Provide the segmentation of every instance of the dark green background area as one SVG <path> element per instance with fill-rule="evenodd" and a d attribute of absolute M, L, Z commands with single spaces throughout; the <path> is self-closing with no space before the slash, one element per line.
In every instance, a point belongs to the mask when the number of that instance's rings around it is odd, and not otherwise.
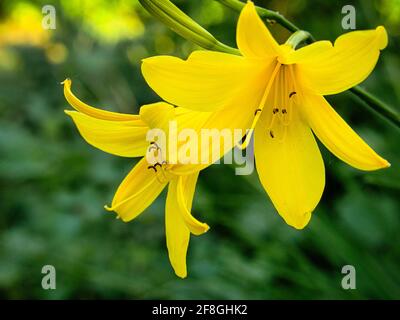
<path fill-rule="evenodd" d="M 347 93 L 329 97 L 334 107 L 371 146 L 392 163 L 392 168 L 376 172 L 360 172 L 341 162 L 321 146 L 326 166 L 326 186 L 324 195 L 309 224 L 303 231 L 297 231 L 285 224 L 276 212 L 254 173 L 250 176 L 235 176 L 233 166 L 214 165 L 201 173 L 195 196 L 193 213 L 212 227 L 207 234 L 192 238 L 188 254 L 188 279 L 177 279 L 169 265 L 165 243 L 164 222 L 165 193 L 148 209 L 134 221 L 125 224 L 103 209 L 103 204 L 109 204 L 118 185 L 137 160 L 108 155 L 86 144 L 63 111 L 70 108 L 64 99 L 60 81 L 72 77 L 75 94 L 93 105 L 115 111 L 137 113 L 140 105 L 160 100 L 146 84 L 140 73 L 140 59 L 153 55 L 171 54 L 184 58 L 196 47 L 181 38 L 152 18 L 134 0 L 125 2 L 137 13 L 145 28 L 140 36 L 109 43 L 96 36 L 85 26 L 85 16 L 70 15 L 65 1 L 26 1 L 41 10 L 43 4 L 53 4 L 57 11 L 57 29 L 52 32 L 52 41 L 63 44 L 68 52 L 65 61 L 56 64 L 49 61 L 44 48 L 27 45 L 8 45 L 7 52 L 14 60 L 14 67 L 0 66 L 0 298 L 67 299 L 71 298 L 262 299 L 395 299 L 400 298 L 400 210 L 399 131 L 372 112 L 368 111 Z M 379 25 L 386 25 L 391 40 L 372 75 L 362 85 L 398 110 L 400 97 L 400 0 L 370 1 L 276 0 L 255 2 L 281 12 L 302 28 L 311 31 L 316 38 L 333 40 L 345 31 L 341 27 L 342 5 L 353 4 L 357 11 L 357 28 L 374 28 Z M 236 13 L 211 0 L 174 2 L 226 44 L 235 45 Z M 57 289 L 45 291 L 41 286 L 41 268 L 49 263 L 57 269 Z M 349 264 L 357 269 L 357 290 L 343 290 L 341 268 Z M 17 1 L 5 0 L 0 3 L 0 24 L 9 18 Z M 281 42 L 289 35 L 281 26 L 273 25 L 271 30 Z M 121 1 L 102 1 L 111 7 Z"/>

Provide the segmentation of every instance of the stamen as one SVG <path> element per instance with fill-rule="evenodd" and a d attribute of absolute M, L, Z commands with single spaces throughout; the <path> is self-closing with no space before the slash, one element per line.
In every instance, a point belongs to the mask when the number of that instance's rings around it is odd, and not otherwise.
<path fill-rule="evenodd" d="M 153 145 L 151 145 L 148 149 L 149 152 L 153 150 L 157 151 L 161 149 L 157 146 Z"/>
<path fill-rule="evenodd" d="M 161 172 L 164 179 L 164 182 L 166 182 L 170 180 L 171 179 L 168 179 L 166 172 L 168 168 L 167 167 L 167 163 L 166 161 L 162 161 L 164 162 L 160 165 L 161 169 Z"/>
<path fill-rule="evenodd" d="M 278 62 L 275 67 L 273 71 L 270 79 L 267 85 L 259 105 L 259 107 L 260 108 L 256 109 L 261 111 L 256 112 L 253 120 L 251 126 L 246 135 L 245 141 L 241 144 L 236 145 L 242 150 L 246 148 L 250 142 L 255 127 L 259 119 L 266 102 L 268 96 L 271 88 L 273 84 L 275 78 L 282 64 Z"/>
<path fill-rule="evenodd" d="M 154 168 L 157 168 L 157 164 L 160 168 L 162 167 L 160 163 L 156 162 L 158 163 L 154 164 Z"/>
<path fill-rule="evenodd" d="M 270 123 L 267 129 L 267 134 L 273 139 L 277 140 L 277 142 L 282 142 L 285 140 L 287 133 L 287 129 L 291 121 L 292 115 L 292 111 L 294 100 L 290 98 L 293 97 L 297 92 L 293 90 L 289 90 L 292 86 L 288 72 L 287 66 L 284 66 L 275 81 L 274 86 L 274 95 L 269 104 L 273 106 L 281 106 L 279 107 L 272 107 L 272 115 L 270 119 Z"/>
<path fill-rule="evenodd" d="M 165 183 L 169 180 L 164 180 L 164 181 L 160 179 L 159 175 L 157 173 L 156 177 L 157 181 L 161 184 Z"/>
<path fill-rule="evenodd" d="M 256 108 L 254 115 L 257 115 L 257 113 L 262 111 L 262 109 L 258 108 L 257 110 Z"/>
<path fill-rule="evenodd" d="M 286 108 L 282 110 L 283 117 L 283 121 L 282 122 L 285 127 L 289 126 L 293 116 L 293 109 L 294 99 L 290 99 L 298 93 L 295 91 L 291 91 L 289 95 L 289 99 L 287 107 L 287 110 Z M 288 78 L 289 82 L 288 80 L 289 86 L 290 86 L 293 81 L 289 81 L 293 79 L 291 79 L 290 74 L 287 74 L 289 70 L 285 69 L 286 73 L 285 74 Z M 285 128 L 284 135 L 285 136 L 286 134 L 286 130 Z M 287 67 L 290 68 L 290 67 L 291 66 Z"/>

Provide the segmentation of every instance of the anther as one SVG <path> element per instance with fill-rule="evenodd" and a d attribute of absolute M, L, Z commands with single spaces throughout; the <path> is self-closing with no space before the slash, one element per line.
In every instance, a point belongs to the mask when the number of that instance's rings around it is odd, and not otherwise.
<path fill-rule="evenodd" d="M 151 150 L 161 150 L 161 149 L 156 142 L 152 141 L 154 142 L 150 142 L 149 152 Z"/>
<path fill-rule="evenodd" d="M 157 162 L 157 164 L 156 162 L 153 166 L 156 170 L 157 166 L 162 167 L 162 165 L 161 164 Z"/>
<path fill-rule="evenodd" d="M 272 139 L 273 137 L 274 139 L 274 134 L 272 130 L 270 130 L 269 133 Z"/>
<path fill-rule="evenodd" d="M 292 96 L 297 94 L 298 93 L 294 91 L 289 94 L 289 98 L 293 97 Z"/>
<path fill-rule="evenodd" d="M 282 114 L 287 114 L 287 110 L 286 109 L 282 109 L 281 113 L 282 111 Z"/>
<path fill-rule="evenodd" d="M 154 172 L 157 172 L 157 168 L 154 166 L 148 166 L 147 169 L 154 169 Z"/>
<path fill-rule="evenodd" d="M 257 110 L 256 108 L 254 115 L 257 115 L 257 113 L 262 111 L 262 109 L 258 108 Z"/>
<path fill-rule="evenodd" d="M 273 110 L 273 114 L 275 114 L 279 112 L 279 109 L 278 108 L 274 108 Z"/>

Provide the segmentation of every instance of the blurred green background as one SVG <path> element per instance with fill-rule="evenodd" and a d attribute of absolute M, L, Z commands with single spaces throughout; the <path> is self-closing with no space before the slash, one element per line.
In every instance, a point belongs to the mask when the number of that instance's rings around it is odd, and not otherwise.
<path fill-rule="evenodd" d="M 1 0 L 0 8 L 0 298 L 67 299 L 75 298 L 260 299 L 362 299 L 367 298 L 400 299 L 400 210 L 399 131 L 362 106 L 347 93 L 329 97 L 338 112 L 382 155 L 392 163 L 391 169 L 369 173 L 358 171 L 339 161 L 321 146 L 326 165 L 327 181 L 325 193 L 308 227 L 300 232 L 286 225 L 275 211 L 260 185 L 256 174 L 236 177 L 232 166 L 213 166 L 201 173 L 192 212 L 211 226 L 211 231 L 200 237 L 192 237 L 188 255 L 189 278 L 182 280 L 175 276 L 168 262 L 164 231 L 164 211 L 165 193 L 135 221 L 125 224 L 103 209 L 103 204 L 109 204 L 118 185 L 137 160 L 118 158 L 95 149 L 85 143 L 63 110 L 70 108 L 63 97 L 60 81 L 70 76 L 74 82 L 74 93 L 93 105 L 115 111 L 137 113 L 139 105 L 159 101 L 140 75 L 140 60 L 156 54 L 171 54 L 184 58 L 197 47 L 182 39 L 146 13 L 135 0 L 56 0 L 35 1 Z M 301 27 L 311 31 L 317 39 L 333 40 L 344 31 L 341 27 L 341 8 L 348 3 L 357 9 L 357 29 L 385 25 L 390 35 L 390 45 L 383 53 L 376 69 L 362 85 L 398 110 L 400 97 L 400 0 L 377 1 L 272 0 L 255 3 L 281 12 Z M 237 14 L 212 0 L 182 1 L 174 2 L 226 44 L 235 45 L 235 29 Z M 42 7 L 45 3 L 55 5 L 57 16 L 57 30 L 45 30 L 41 27 Z M 55 265 L 57 272 L 57 290 L 43 290 L 41 268 L 45 264 Z M 357 290 L 343 290 L 341 268 L 349 263 L 357 270 Z M 283 42 L 289 33 L 275 24 L 270 30 Z"/>

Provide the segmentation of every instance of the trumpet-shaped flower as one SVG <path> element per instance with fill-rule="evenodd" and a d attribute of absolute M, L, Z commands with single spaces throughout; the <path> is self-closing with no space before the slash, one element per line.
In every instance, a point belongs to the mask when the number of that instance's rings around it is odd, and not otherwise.
<path fill-rule="evenodd" d="M 312 212 L 320 200 L 325 184 L 324 164 L 313 134 L 336 156 L 353 167 L 363 170 L 373 170 L 388 167 L 389 163 L 372 150 L 333 109 L 323 96 L 345 91 L 366 79 L 376 64 L 381 50 L 387 46 L 387 34 L 382 26 L 372 30 L 350 32 L 339 37 L 334 44 L 328 41 L 319 41 L 298 50 L 290 37 L 286 44 L 278 45 L 258 15 L 253 4 L 250 0 L 241 11 L 237 27 L 237 43 L 241 56 L 211 51 L 194 51 L 186 61 L 170 56 L 158 56 L 145 59 L 142 65 L 142 72 L 148 84 L 164 100 L 180 107 L 203 112 L 213 112 L 216 125 L 223 126 L 227 119 L 235 119 L 234 127 L 251 128 L 242 146 L 247 146 L 254 132 L 255 153 L 257 170 L 263 186 L 279 213 L 288 224 L 298 229 L 304 228 L 310 220 Z"/>
<path fill-rule="evenodd" d="M 174 119 L 179 120 L 182 126 L 196 127 L 201 117 L 193 117 L 190 113 L 163 102 L 142 106 L 139 115 L 117 113 L 103 110 L 92 107 L 79 100 L 71 91 L 71 80 L 67 79 L 63 82 L 64 86 L 64 95 L 75 111 L 65 111 L 73 120 L 83 138 L 90 144 L 99 149 L 112 154 L 125 157 L 144 157 L 134 167 L 120 185 L 113 199 L 110 207 L 104 206 L 107 210 L 116 212 L 123 221 L 127 222 L 135 218 L 145 210 L 158 196 L 168 184 L 168 193 L 166 203 L 165 217 L 166 239 L 170 262 L 178 276 L 183 278 L 187 276 L 186 259 L 186 254 L 189 242 L 190 233 L 197 235 L 205 233 L 209 228 L 207 224 L 200 222 L 190 214 L 191 206 L 200 167 L 191 166 L 189 171 L 184 164 L 169 164 L 162 157 L 163 153 L 157 141 L 147 141 L 147 134 L 150 129 L 161 129 L 167 132 L 167 124 Z M 153 163 L 148 163 L 148 159 L 156 159 Z M 148 153 L 152 153 L 153 157 L 145 157 Z"/>

